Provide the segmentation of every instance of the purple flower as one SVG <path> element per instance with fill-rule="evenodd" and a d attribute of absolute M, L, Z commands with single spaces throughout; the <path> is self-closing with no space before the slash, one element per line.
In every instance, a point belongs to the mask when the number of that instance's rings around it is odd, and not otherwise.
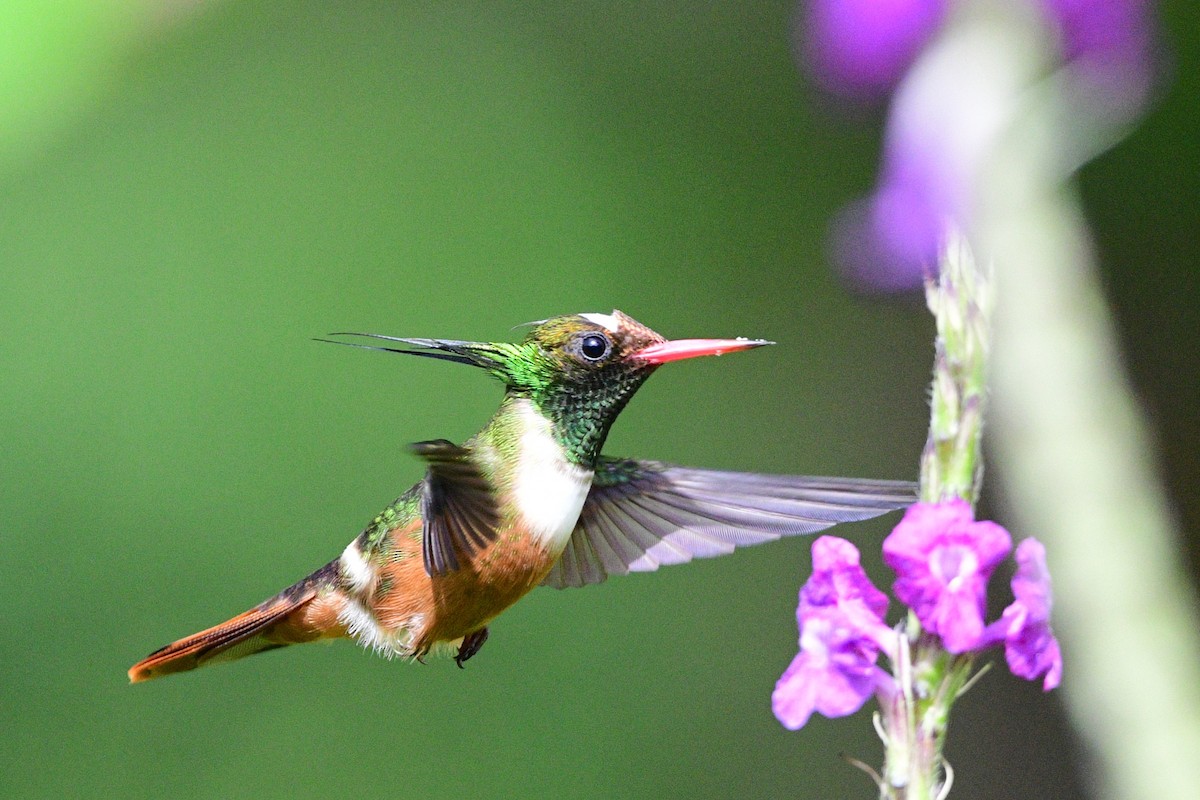
<path fill-rule="evenodd" d="M 802 14 L 798 16 L 796 40 L 815 80 L 826 91 L 855 99 L 874 99 L 884 96 L 898 81 L 940 26 L 946 11 L 946 0 L 808 0 L 802 7 Z"/>
<path fill-rule="evenodd" d="M 1150 0 L 1039 0 L 1046 15 L 1057 26 L 1062 54 L 1078 82 L 1086 84 L 1075 88 L 1082 91 L 1093 90 L 1112 105 L 1139 105 L 1148 92 L 1155 76 L 1154 45 L 1156 34 Z"/>
<path fill-rule="evenodd" d="M 934 269 L 947 225 L 969 230 L 980 177 L 1007 131 L 1022 124 L 1025 88 L 984 67 L 988 59 L 963 46 L 971 26 L 950 24 L 940 45 L 926 47 L 945 23 L 947 3 L 936 0 L 809 0 L 803 25 L 804 49 L 814 80 L 831 91 L 850 96 L 879 95 L 899 86 L 890 109 L 881 173 L 872 193 L 844 210 L 835 223 L 831 239 L 832 257 L 850 288 L 868 293 L 920 291 L 926 273 Z M 1053 79 L 1064 103 L 1061 154 L 1067 167 L 1073 158 L 1091 158 L 1144 110 L 1159 66 L 1152 0 L 1039 0 L 1046 24 L 1058 33 L 1062 62 Z"/>
<path fill-rule="evenodd" d="M 1004 528 L 992 522 L 974 520 L 970 504 L 961 499 L 938 504 L 918 503 L 907 509 L 904 517 L 883 543 L 884 560 L 898 575 L 893 587 L 897 597 L 912 608 L 924 628 L 939 635 L 948 651 L 955 654 L 974 649 L 980 645 L 983 636 L 987 581 L 995 568 L 1011 551 L 1011 538 Z"/>
<path fill-rule="evenodd" d="M 882 622 L 888 603 L 886 596 L 872 584 L 859 564 L 859 552 L 848 541 L 824 535 L 813 543 L 813 573 L 801 589 L 797 614 L 800 631 L 800 651 L 776 684 L 771 700 L 774 713 L 785 727 L 794 730 L 804 726 L 814 710 L 828 717 L 845 716 L 858 710 L 878 686 L 892 679 L 875 664 L 881 648 L 893 653 L 895 633 Z"/>
<path fill-rule="evenodd" d="M 845 208 L 833 226 L 833 256 L 851 287 L 865 292 L 898 292 L 920 290 L 926 277 L 935 271 L 939 253 L 949 229 L 964 226 L 969 217 L 972 188 L 979 154 L 996 132 L 984 118 L 964 131 L 960 118 L 973 87 L 960 85 L 935 87 L 932 91 L 920 82 L 910 82 L 897 93 L 887 125 L 881 170 L 874 192 Z"/>
<path fill-rule="evenodd" d="M 1007 661 L 1012 672 L 1023 679 L 1032 680 L 1044 674 L 1043 689 L 1048 691 L 1058 686 L 1062 675 L 1062 660 L 1060 647 L 1049 625 L 1052 600 L 1050 575 L 1046 563 L 1044 546 L 1035 539 L 1029 538 L 1021 542 L 1015 553 L 1018 568 L 1012 580 L 1012 588 L 1015 600 L 1003 613 L 1002 618 L 988 627 L 986 638 L 989 643 L 1004 641 Z"/>
<path fill-rule="evenodd" d="M 837 610 L 857 621 L 866 631 L 871 632 L 877 626 L 890 633 L 890 629 L 881 622 L 889 606 L 887 596 L 874 586 L 861 567 L 858 549 L 848 541 L 832 536 L 820 536 L 812 545 L 813 572 L 800 591 L 797 620 L 802 627 L 807 616 L 826 610 Z"/>
<path fill-rule="evenodd" d="M 926 277 L 936 270 L 938 248 L 944 239 L 948 221 L 960 219 L 958 198 L 964 183 L 948 171 L 950 164 L 927 155 L 922 148 L 906 148 L 890 143 L 882 179 L 874 194 L 855 202 L 842 211 L 834 225 L 832 247 L 844 279 L 857 291 L 889 293 L 913 291 L 921 288 Z"/>
<path fill-rule="evenodd" d="M 891 680 L 875 663 L 879 650 L 843 615 L 828 612 L 811 615 L 806 621 L 800 637 L 801 649 L 777 683 L 772 696 L 772 709 L 779 720 L 787 729 L 796 730 L 803 726 L 815 710 L 827 717 L 845 716 L 856 712 L 874 692 L 878 682 Z"/>

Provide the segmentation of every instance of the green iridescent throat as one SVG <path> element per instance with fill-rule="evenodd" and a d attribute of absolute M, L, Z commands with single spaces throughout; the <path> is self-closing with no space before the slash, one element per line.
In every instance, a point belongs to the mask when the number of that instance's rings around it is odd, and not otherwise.
<path fill-rule="evenodd" d="M 511 413 L 510 399 L 527 398 L 550 423 L 555 437 L 570 462 L 589 469 L 594 468 L 612 424 L 635 392 L 653 371 L 653 366 L 616 362 L 599 369 L 589 369 L 557 361 L 536 345 L 527 343 L 507 350 L 503 375 L 494 370 L 508 385 L 508 394 L 499 414 Z"/>
<path fill-rule="evenodd" d="M 574 383 L 553 385 L 531 398 L 538 409 L 551 423 L 556 439 L 563 446 L 567 459 L 573 463 L 590 469 L 594 468 L 612 424 L 632 396 L 649 375 L 649 370 L 629 371 L 602 374 L 603 382 L 593 386 L 582 386 Z"/>

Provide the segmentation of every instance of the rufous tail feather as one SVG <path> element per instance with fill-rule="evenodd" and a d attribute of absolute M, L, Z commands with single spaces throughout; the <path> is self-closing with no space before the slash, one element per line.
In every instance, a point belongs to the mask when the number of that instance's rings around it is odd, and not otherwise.
<path fill-rule="evenodd" d="M 128 672 L 130 682 L 137 683 L 211 664 L 235 660 L 257 653 L 293 644 L 345 634 L 336 621 L 337 617 L 330 593 L 325 591 L 327 580 L 334 572 L 332 563 L 268 600 L 222 623 L 186 637 L 159 649 L 131 667 Z"/>

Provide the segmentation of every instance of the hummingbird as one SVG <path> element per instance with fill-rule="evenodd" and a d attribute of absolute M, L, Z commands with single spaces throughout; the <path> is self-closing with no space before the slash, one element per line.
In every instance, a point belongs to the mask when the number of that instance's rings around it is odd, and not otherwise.
<path fill-rule="evenodd" d="M 866 519 L 913 503 L 915 485 L 901 481 L 793 476 L 691 468 L 655 461 L 610 457 L 600 454 L 611 426 L 638 388 L 659 366 L 672 361 L 753 349 L 773 342 L 748 338 L 668 340 L 620 311 L 557 316 L 535 323 L 521 342 L 477 342 L 337 332 L 324 341 L 472 365 L 499 379 L 506 389 L 498 410 L 480 432 L 460 445 L 441 439 L 416 443 L 411 450 L 426 463 L 424 477 L 384 509 L 332 561 L 262 603 L 222 623 L 169 644 L 132 666 L 127 675 L 135 683 L 294 644 L 347 637 L 385 656 L 422 661 L 432 650 L 452 654 L 459 667 L 481 650 L 493 619 L 537 586 L 580 587 L 620 575 L 732 552 L 735 548 L 822 530 L 838 523 Z"/>

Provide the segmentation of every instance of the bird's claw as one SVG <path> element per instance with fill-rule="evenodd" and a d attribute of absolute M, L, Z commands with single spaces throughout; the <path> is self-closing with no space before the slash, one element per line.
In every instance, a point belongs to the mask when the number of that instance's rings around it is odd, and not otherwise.
<path fill-rule="evenodd" d="M 464 663 L 479 652 L 489 635 L 488 629 L 484 627 L 465 636 L 454 659 L 460 669 L 464 668 Z"/>

